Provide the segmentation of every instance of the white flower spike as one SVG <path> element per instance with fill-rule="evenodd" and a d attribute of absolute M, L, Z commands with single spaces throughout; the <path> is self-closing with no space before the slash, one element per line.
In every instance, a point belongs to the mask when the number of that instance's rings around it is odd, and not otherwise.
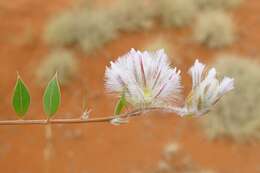
<path fill-rule="evenodd" d="M 221 82 L 217 79 L 216 75 L 216 71 L 215 68 L 211 68 L 208 72 L 205 69 L 205 65 L 196 60 L 194 64 L 190 69 L 189 74 L 191 75 L 192 79 L 192 90 L 187 98 L 185 102 L 185 106 L 180 113 L 184 116 L 185 115 L 193 115 L 200 116 L 205 114 L 210 111 L 210 110 L 214 104 L 215 105 L 221 97 L 234 88 L 234 80 L 233 78 L 225 77 L 224 78 Z"/>
<path fill-rule="evenodd" d="M 146 51 L 142 52 L 132 49 L 130 52 L 124 55 L 114 62 L 111 62 L 111 66 L 106 68 L 105 75 L 105 87 L 109 92 L 118 94 L 119 96 L 125 93 L 126 101 L 136 108 L 155 107 L 166 106 L 177 101 L 179 98 L 181 90 L 180 77 L 180 71 L 175 68 L 171 68 L 169 61 L 167 56 L 162 49 L 154 52 L 148 52 Z"/>

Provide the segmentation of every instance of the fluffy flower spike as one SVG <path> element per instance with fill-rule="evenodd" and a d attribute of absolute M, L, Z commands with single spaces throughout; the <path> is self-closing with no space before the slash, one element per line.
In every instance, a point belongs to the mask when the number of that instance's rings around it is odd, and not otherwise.
<path fill-rule="evenodd" d="M 126 100 L 130 104 L 135 107 L 145 107 L 154 106 L 156 107 L 165 106 L 178 100 L 180 95 L 181 90 L 180 77 L 180 71 L 175 68 L 171 67 L 167 56 L 162 49 L 154 52 L 148 52 L 146 51 L 142 52 L 131 49 L 130 52 L 118 58 L 115 62 L 111 62 L 111 66 L 106 68 L 105 75 L 105 86 L 108 91 L 112 93 L 116 93 L 118 95 L 125 94 Z"/>
<path fill-rule="evenodd" d="M 181 114 L 184 115 L 196 115 L 198 116 L 203 115 L 210 111 L 210 110 L 214 104 L 215 105 L 223 95 L 230 91 L 234 88 L 234 80 L 233 78 L 225 77 L 224 78 L 221 82 L 217 79 L 216 75 L 216 71 L 215 68 L 211 68 L 208 72 L 205 69 L 205 65 L 196 60 L 193 66 L 190 68 L 189 73 L 191 75 L 192 79 L 192 90 L 187 98 L 185 103 L 185 107 L 182 110 Z"/>

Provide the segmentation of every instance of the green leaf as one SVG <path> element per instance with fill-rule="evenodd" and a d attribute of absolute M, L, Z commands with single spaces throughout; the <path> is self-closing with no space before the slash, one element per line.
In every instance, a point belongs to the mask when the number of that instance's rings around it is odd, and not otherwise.
<path fill-rule="evenodd" d="M 29 108 L 30 104 L 30 95 L 28 90 L 25 84 L 22 80 L 18 73 L 16 84 L 13 92 L 12 103 L 12 104 L 15 111 L 18 117 L 23 118 L 27 112 Z"/>
<path fill-rule="evenodd" d="M 124 107 L 125 107 L 127 103 L 125 98 L 125 94 L 123 93 L 117 103 L 114 111 L 114 115 L 119 115 L 122 111 Z"/>
<path fill-rule="evenodd" d="M 46 88 L 45 91 L 43 98 L 43 102 L 44 110 L 49 119 L 50 118 L 51 118 L 57 111 L 61 101 L 61 95 L 60 88 L 57 77 L 57 72 L 54 77 L 51 79 Z"/>

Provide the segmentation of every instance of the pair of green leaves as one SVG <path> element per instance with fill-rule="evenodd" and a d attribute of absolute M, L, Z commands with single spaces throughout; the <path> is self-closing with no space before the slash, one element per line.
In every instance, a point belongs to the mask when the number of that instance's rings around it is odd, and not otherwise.
<path fill-rule="evenodd" d="M 57 111 L 61 101 L 61 94 L 59 85 L 57 77 L 57 73 L 49 82 L 45 90 L 43 98 L 43 104 L 44 110 L 49 119 L 50 118 L 57 112 Z M 30 104 L 31 100 L 29 91 L 25 84 L 21 78 L 18 73 L 18 75 L 12 99 L 12 104 L 14 109 L 17 114 L 18 117 L 23 118 L 28 111 Z"/>
<path fill-rule="evenodd" d="M 60 88 L 57 77 L 56 73 L 55 76 L 51 79 L 46 88 L 44 93 L 43 100 L 43 104 L 44 110 L 49 119 L 50 118 L 57 112 L 57 111 L 61 101 L 61 95 Z M 30 104 L 31 99 L 30 98 L 30 94 L 28 89 L 25 84 L 21 78 L 18 73 L 18 75 L 16 83 L 12 100 L 13 107 L 15 111 L 20 118 L 23 118 L 28 111 Z M 114 115 L 119 115 L 122 111 L 125 106 L 126 106 L 127 102 L 125 98 L 125 94 L 123 92 L 122 94 L 116 105 L 114 113 Z"/>

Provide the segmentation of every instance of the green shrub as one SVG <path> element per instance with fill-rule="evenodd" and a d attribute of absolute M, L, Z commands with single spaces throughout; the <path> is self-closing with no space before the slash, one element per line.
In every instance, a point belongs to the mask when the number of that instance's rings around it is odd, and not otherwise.
<path fill-rule="evenodd" d="M 119 30 L 124 31 L 136 31 L 149 29 L 153 26 L 155 13 L 154 7 L 150 1 L 132 0 L 119 0 L 112 10 L 113 11 L 113 15 L 112 19 L 117 26 Z"/>
<path fill-rule="evenodd" d="M 219 137 L 224 136 L 230 137 L 238 141 L 243 141 L 248 140 L 254 138 L 260 138 L 260 109 L 259 105 L 260 101 L 260 80 L 259 76 L 260 72 L 260 67 L 258 64 L 244 58 L 238 58 L 234 56 L 230 55 L 223 55 L 218 57 L 214 65 L 221 73 L 226 74 L 235 78 L 235 90 L 233 91 L 217 104 L 215 108 L 209 115 L 202 118 L 202 124 L 205 131 L 209 138 L 215 138 Z"/>
<path fill-rule="evenodd" d="M 159 12 L 160 17 L 162 21 L 165 26 L 172 26 L 179 27 L 190 24 L 192 21 L 197 11 L 196 5 L 194 2 L 194 0 L 158 0 L 160 1 L 156 1 L 157 5 L 157 9 Z"/>
<path fill-rule="evenodd" d="M 204 8 L 216 9 L 217 8 L 221 9 L 226 8 L 232 8 L 236 7 L 241 4 L 242 0 L 198 0 L 196 1 L 199 7 Z"/>
<path fill-rule="evenodd" d="M 76 75 L 78 66 L 78 62 L 77 61 L 73 56 L 73 54 L 65 50 L 60 49 L 52 52 L 44 58 L 44 59 L 39 66 L 36 72 L 37 79 L 42 83 L 45 83 L 49 81 L 57 71 L 58 74 L 58 78 L 61 85 L 65 85 L 69 83 Z"/>
<path fill-rule="evenodd" d="M 194 29 L 194 37 L 195 41 L 206 45 L 211 48 L 219 48 L 231 45 L 234 41 L 235 37 L 234 25 L 231 16 L 230 16 L 222 11 L 205 11 L 199 15 L 196 23 Z"/>

